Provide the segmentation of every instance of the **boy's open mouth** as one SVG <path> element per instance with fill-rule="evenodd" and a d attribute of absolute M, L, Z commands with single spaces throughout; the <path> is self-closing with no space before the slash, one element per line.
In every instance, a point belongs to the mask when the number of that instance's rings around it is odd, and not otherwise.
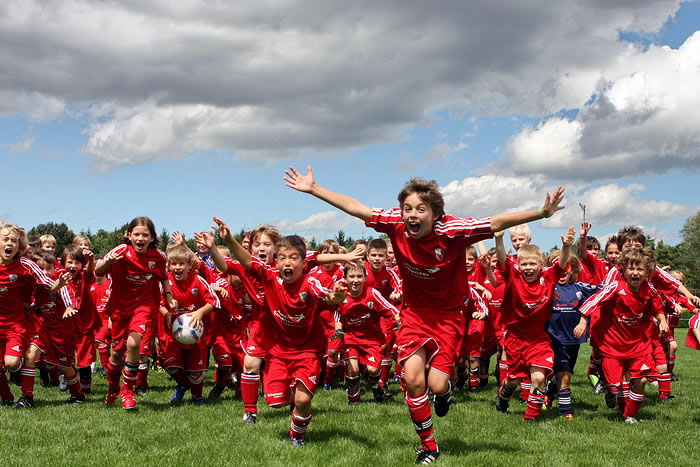
<path fill-rule="evenodd" d="M 283 268 L 282 274 L 283 278 L 287 279 L 291 279 L 293 277 L 294 273 L 294 271 L 290 268 L 285 268 L 284 270 Z"/>
<path fill-rule="evenodd" d="M 407 225 L 410 234 L 415 234 L 419 233 L 421 227 L 419 222 L 408 222 Z"/>
<path fill-rule="evenodd" d="M 12 247 L 8 247 L 10 246 L 6 247 L 5 246 L 4 252 L 7 256 L 11 255 L 13 250 Z"/>

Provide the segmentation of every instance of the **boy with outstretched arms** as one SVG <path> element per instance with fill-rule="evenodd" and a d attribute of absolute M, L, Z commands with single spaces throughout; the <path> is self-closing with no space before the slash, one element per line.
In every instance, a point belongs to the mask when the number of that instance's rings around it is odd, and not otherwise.
<path fill-rule="evenodd" d="M 600 310 L 600 322 L 594 332 L 598 333 L 599 351 L 602 357 L 602 365 L 610 395 L 617 395 L 619 408 L 624 407 L 622 415 L 626 423 L 638 423 L 636 417 L 644 398 L 644 387 L 647 381 L 646 376 L 652 372 L 654 367 L 651 345 L 646 333 L 654 317 L 658 319 L 660 332 L 666 332 L 668 328 L 659 294 L 651 287 L 648 279 L 656 267 L 654 253 L 648 248 L 642 249 L 629 247 L 624 249 L 618 263 L 620 272 L 615 279 L 608 281 L 603 289 L 586 301 L 580 310 L 582 314 L 581 320 L 573 332 L 577 338 L 585 334 L 589 316 L 596 311 Z M 630 374 L 631 387 L 628 395 L 624 395 L 624 402 L 618 398 L 626 371 Z"/>
<path fill-rule="evenodd" d="M 369 383 L 377 402 L 383 402 L 385 396 L 379 381 L 381 371 L 380 366 L 382 359 L 382 347 L 385 342 L 379 318 L 385 316 L 390 318 L 395 323 L 399 322 L 399 311 L 374 288 L 367 286 L 366 266 L 358 261 L 345 264 L 344 276 L 349 292 L 345 299 L 337 308 L 335 315 L 335 332 L 331 339 L 343 341 L 347 354 L 346 385 L 349 404 L 360 403 L 360 365 L 366 365 Z"/>
<path fill-rule="evenodd" d="M 224 222 L 215 217 L 216 227 L 219 235 L 227 244 L 234 258 L 238 260 L 243 268 L 262 285 L 265 297 L 263 313 L 271 318 L 276 325 L 273 346 L 269 349 L 264 387 L 266 401 L 271 407 L 278 408 L 294 404 L 288 440 L 295 446 L 302 446 L 312 414 L 311 402 L 318 383 L 317 379 L 320 372 L 320 362 L 326 346 L 326 340 L 318 309 L 322 301 L 330 305 L 338 305 L 345 297 L 345 288 L 336 282 L 332 291 L 322 287 L 319 281 L 304 273 L 306 258 L 306 245 L 302 238 L 294 235 L 281 238 L 276 245 L 276 268 L 264 263 L 261 259 L 254 257 L 237 242 Z M 213 237 L 207 234 L 200 237 L 212 247 Z M 211 249 L 212 255 L 217 255 L 216 249 Z"/>
<path fill-rule="evenodd" d="M 305 176 L 290 166 L 284 178 L 290 188 L 310 194 L 364 221 L 366 225 L 389 236 L 404 284 L 403 293 L 402 325 L 397 336 L 398 358 L 403 365 L 407 389 L 406 402 L 421 444 L 416 462 L 420 464 L 432 463 L 439 455 L 438 447 L 435 439 L 427 387 L 435 394 L 435 409 L 438 416 L 446 416 L 451 402 L 450 378 L 465 323 L 461 312 L 468 287 L 465 263 L 465 252 L 468 245 L 493 236 L 492 232 L 502 230 L 511 226 L 553 215 L 559 208 L 564 189 L 559 187 L 551 197 L 548 193 L 542 209 L 516 213 L 503 214 L 483 219 L 461 219 L 444 214 L 444 201 L 436 183 L 415 178 L 410 180 L 397 197 L 401 207 L 389 210 L 373 209 L 350 197 L 332 192 L 316 184 L 310 166 Z M 430 367 L 426 377 L 426 364 Z"/>
<path fill-rule="evenodd" d="M 524 417 L 526 421 L 535 421 L 538 417 L 545 398 L 544 388 L 547 376 L 551 374 L 554 361 L 554 354 L 551 347 L 551 340 L 545 330 L 551 314 L 555 286 L 568 269 L 571 246 L 574 242 L 575 232 L 571 226 L 562 238 L 562 250 L 559 262 L 548 268 L 543 268 L 542 253 L 538 246 L 532 245 L 522 246 L 517 252 L 517 267 L 507 259 L 501 232 L 496 235 L 496 245 L 499 264 L 506 286 L 501 312 L 506 331 L 505 346 L 508 362 L 508 377 L 499 390 L 496 405 L 497 410 L 506 413 L 510 399 L 520 379 L 530 377 L 532 384 Z"/>

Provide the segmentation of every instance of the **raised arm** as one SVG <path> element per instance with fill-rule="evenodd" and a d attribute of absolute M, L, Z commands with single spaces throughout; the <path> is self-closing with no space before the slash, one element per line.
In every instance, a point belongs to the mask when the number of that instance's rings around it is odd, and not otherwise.
<path fill-rule="evenodd" d="M 582 262 L 586 260 L 588 255 L 587 247 L 586 246 L 587 234 L 590 230 L 591 224 L 587 222 L 583 222 L 581 227 L 580 234 L 578 250 L 579 257 Z"/>
<path fill-rule="evenodd" d="M 232 254 L 241 264 L 246 270 L 250 270 L 252 263 L 252 257 L 250 253 L 240 245 L 231 234 L 230 230 L 222 220 L 217 217 L 212 217 L 216 225 L 211 227 L 216 229 L 220 237 L 228 246 Z"/>
<path fill-rule="evenodd" d="M 551 194 L 547 192 L 543 207 L 538 210 L 534 210 L 511 213 L 499 214 L 491 217 L 491 231 L 494 232 L 500 231 L 519 224 L 550 217 L 559 210 L 564 209 L 564 206 L 559 206 L 564 196 L 564 188 L 560 186 Z"/>
<path fill-rule="evenodd" d="M 298 191 L 310 194 L 345 212 L 366 222 L 371 220 L 372 214 L 371 208 L 350 197 L 336 193 L 326 189 L 315 183 L 311 167 L 309 164 L 307 175 L 303 175 L 291 166 L 286 170 L 284 179 L 287 186 Z"/>
<path fill-rule="evenodd" d="M 505 247 L 503 238 L 504 234 L 503 230 L 495 232 L 494 231 L 494 235 L 496 247 L 496 253 L 499 265 L 505 264 L 507 259 Z"/>
<path fill-rule="evenodd" d="M 201 244 L 205 246 L 209 249 L 210 255 L 213 262 L 218 271 L 225 273 L 227 272 L 227 266 L 224 257 L 215 246 L 215 241 L 214 237 L 213 232 L 195 232 L 194 234 L 195 240 L 197 244 Z"/>
<path fill-rule="evenodd" d="M 563 245 L 559 260 L 559 264 L 561 268 L 566 269 L 566 267 L 569 262 L 571 251 L 571 246 L 573 245 L 575 236 L 575 229 L 570 225 L 566 234 L 561 236 Z"/>

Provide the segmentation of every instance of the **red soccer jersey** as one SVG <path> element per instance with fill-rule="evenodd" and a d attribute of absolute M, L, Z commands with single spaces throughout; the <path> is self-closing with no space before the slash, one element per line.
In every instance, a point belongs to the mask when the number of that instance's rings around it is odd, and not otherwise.
<path fill-rule="evenodd" d="M 335 313 L 335 321 L 342 323 L 345 334 L 344 339 L 345 344 L 352 345 L 362 345 L 369 342 L 382 345 L 385 341 L 385 337 L 380 325 L 380 317 L 392 318 L 400 313 L 377 289 L 369 287 L 365 284 L 362 293 L 357 297 L 348 294 L 343 302 L 338 307 Z"/>
<path fill-rule="evenodd" d="M 113 320 L 128 318 L 138 311 L 145 310 L 153 312 L 158 310 L 160 303 L 160 290 L 159 283 L 166 279 L 166 266 L 167 258 L 163 252 L 154 248 L 149 248 L 146 253 L 138 254 L 131 245 L 122 244 L 112 250 L 108 255 L 123 256 L 121 260 L 111 264 L 107 270 L 112 279 L 112 291 L 107 307 L 108 312 Z"/>
<path fill-rule="evenodd" d="M 330 270 L 327 270 L 321 265 L 315 267 L 309 272 L 309 276 L 317 279 L 324 288 L 331 290 L 336 282 L 344 279 L 344 271 L 343 267 L 335 263 Z M 330 306 L 323 302 L 320 305 L 319 309 L 326 334 L 331 335 L 334 329 L 334 318 L 335 306 Z"/>
<path fill-rule="evenodd" d="M 595 285 L 603 283 L 607 274 L 608 274 L 609 266 L 606 260 L 594 255 L 588 254 L 581 258 L 581 262 L 582 270 L 578 277 L 579 282 L 582 282 Z"/>
<path fill-rule="evenodd" d="M 599 345 L 599 350 L 602 355 L 613 358 L 632 358 L 651 353 L 651 345 L 647 336 L 647 332 L 654 316 L 663 315 L 663 305 L 657 292 L 645 281 L 639 291 L 632 291 L 624 280 L 616 280 L 608 283 L 605 287 L 590 298 L 581 306 L 580 311 L 584 316 L 589 316 L 599 309 L 600 317 L 597 325 L 593 328 Z"/>
<path fill-rule="evenodd" d="M 246 339 L 246 322 L 244 312 L 244 300 L 245 292 L 242 287 L 237 290 L 233 288 L 224 274 L 219 274 L 215 284 L 228 292 L 228 297 L 223 297 L 218 294 L 221 307 L 214 312 L 212 319 L 213 331 L 212 336 L 223 336 L 228 341 L 232 342 Z"/>
<path fill-rule="evenodd" d="M 258 279 L 264 288 L 265 296 L 264 312 L 271 314 L 278 326 L 276 343 L 269 352 L 274 356 L 287 359 L 300 359 L 322 355 L 326 347 L 326 339 L 319 313 L 319 305 L 330 291 L 322 286 L 318 280 L 308 275 L 303 276 L 292 284 L 287 284 L 282 280 L 276 267 L 266 265 L 254 256 L 249 274 Z"/>
<path fill-rule="evenodd" d="M 522 340 L 535 340 L 547 338 L 546 325 L 550 318 L 554 296 L 554 289 L 558 281 L 566 272 L 558 263 L 548 268 L 543 268 L 538 279 L 532 282 L 527 282 L 511 261 L 506 261 L 502 267 L 503 278 L 506 283 L 501 311 L 501 320 L 507 331 Z"/>
<path fill-rule="evenodd" d="M 656 267 L 648 280 L 657 292 L 668 295 L 672 295 L 676 293 L 681 283 L 668 274 L 667 272 L 656 266 Z M 605 279 L 605 285 L 606 285 L 614 281 L 624 281 L 624 280 L 618 266 L 610 269 Z"/>
<path fill-rule="evenodd" d="M 365 262 L 365 267 L 367 275 L 364 287 L 377 289 L 381 293 L 384 298 L 388 299 L 393 292 L 400 292 L 401 288 L 401 282 L 397 274 L 391 269 L 387 267 L 383 267 L 377 272 L 372 270 L 369 262 Z"/>
<path fill-rule="evenodd" d="M 91 284 L 89 290 L 90 298 L 95 307 L 98 317 L 98 328 L 106 326 L 109 318 L 105 312 L 106 310 L 107 302 L 111 293 L 111 279 L 108 278 L 100 283 L 95 282 Z"/>
<path fill-rule="evenodd" d="M 371 219 L 365 225 L 390 236 L 403 284 L 404 302 L 408 307 L 446 312 L 461 312 L 467 294 L 466 247 L 481 240 L 491 238 L 490 218 L 478 219 L 463 219 L 445 215 L 433 223 L 433 231 L 421 239 L 413 239 L 406 232 L 400 209 L 385 210 L 373 208 Z"/>
<path fill-rule="evenodd" d="M 175 316 L 193 312 L 201 308 L 207 304 L 211 304 L 215 308 L 220 308 L 220 303 L 215 293 L 207 282 L 199 275 L 191 272 L 185 280 L 181 281 L 176 281 L 173 276 L 172 273 L 168 274 L 168 281 L 174 298 L 178 303 L 178 308 L 175 310 L 171 310 Z M 210 328 L 211 320 L 209 314 L 203 317 L 204 332 L 203 336 L 194 344 L 188 345 L 178 342 L 176 343 L 186 349 L 203 348 L 207 348 L 210 343 L 211 332 L 207 332 Z M 168 337 L 172 339 L 172 330 L 167 330 Z M 159 319 L 163 319 L 161 314 Z"/>
<path fill-rule="evenodd" d="M 73 335 L 77 330 L 77 315 L 65 318 L 62 317 L 66 309 L 66 304 L 64 299 L 58 295 L 51 295 L 46 287 L 36 287 L 34 297 L 34 306 L 38 308 L 41 316 L 41 326 L 57 336 L 66 335 Z M 72 288 L 64 287 L 65 293 L 75 308 L 76 302 Z M 56 271 L 53 278 L 58 277 L 61 271 Z"/>
<path fill-rule="evenodd" d="M 87 275 L 84 267 L 77 280 L 67 285 L 71 290 L 76 299 L 75 306 L 79 309 L 77 324 L 79 331 L 85 333 L 94 328 L 98 322 L 96 304 L 92 299 L 90 292 L 90 288 L 94 282 L 94 274 Z"/>
<path fill-rule="evenodd" d="M 5 332 L 12 328 L 25 329 L 25 305 L 30 305 L 34 286 L 47 292 L 54 285 L 54 281 L 46 275 L 38 265 L 26 257 L 17 257 L 8 265 L 0 265 L 0 336 L 3 336 Z M 65 287 L 60 290 L 60 295 L 66 307 L 72 303 L 68 291 Z"/>

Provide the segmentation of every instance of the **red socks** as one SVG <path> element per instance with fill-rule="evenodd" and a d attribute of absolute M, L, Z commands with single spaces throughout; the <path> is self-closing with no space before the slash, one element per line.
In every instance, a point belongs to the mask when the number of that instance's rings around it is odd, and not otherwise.
<path fill-rule="evenodd" d="M 644 393 L 640 394 L 633 391 L 629 391 L 629 396 L 626 400 L 625 411 L 624 409 L 623 417 L 636 417 L 644 399 Z"/>
<path fill-rule="evenodd" d="M 542 406 L 544 402 L 545 396 L 538 388 L 535 388 L 533 392 L 529 394 L 527 406 L 524 416 L 525 420 L 536 420 L 540 414 Z"/>
<path fill-rule="evenodd" d="M 434 431 L 432 418 L 432 414 L 427 391 L 425 391 L 419 395 L 411 398 L 406 392 L 405 401 L 408 406 L 410 415 L 414 425 L 416 432 L 421 440 L 422 449 L 437 451 L 438 449 L 434 435 Z"/>
<path fill-rule="evenodd" d="M 34 397 L 33 392 L 35 382 L 35 378 L 36 372 L 35 367 L 27 366 L 25 365 L 21 371 L 21 387 L 23 395 L 32 398 Z"/>
<path fill-rule="evenodd" d="M 114 365 L 110 360 L 107 366 L 107 376 L 109 388 L 109 392 L 119 392 L 120 386 L 120 377 L 122 370 L 122 365 Z"/>
<path fill-rule="evenodd" d="M 339 366 L 339 361 L 333 361 L 327 358 L 326 363 L 326 369 L 324 383 L 330 385 L 332 384 L 335 379 L 337 367 Z"/>
<path fill-rule="evenodd" d="M 524 401 L 528 401 L 530 396 L 531 386 L 531 380 L 528 378 L 523 378 L 520 383 L 521 387 L 521 400 Z"/>
<path fill-rule="evenodd" d="M 241 394 L 244 406 L 244 412 L 257 413 L 258 388 L 260 379 L 260 374 L 243 373 L 241 376 Z"/>
<path fill-rule="evenodd" d="M 308 426 L 312 417 L 311 413 L 308 417 L 302 417 L 296 414 L 296 410 L 292 414 L 292 419 L 290 428 L 289 433 L 289 437 L 295 439 L 304 439 Z"/>
<path fill-rule="evenodd" d="M 203 373 L 196 377 L 191 374 L 187 376 L 190 384 L 190 389 L 193 399 L 201 399 L 203 396 L 203 389 L 204 375 Z"/>
<path fill-rule="evenodd" d="M 671 372 L 666 372 L 668 373 L 663 373 L 657 376 L 656 381 L 658 382 L 659 396 L 662 399 L 666 399 L 670 396 L 671 392 Z"/>

